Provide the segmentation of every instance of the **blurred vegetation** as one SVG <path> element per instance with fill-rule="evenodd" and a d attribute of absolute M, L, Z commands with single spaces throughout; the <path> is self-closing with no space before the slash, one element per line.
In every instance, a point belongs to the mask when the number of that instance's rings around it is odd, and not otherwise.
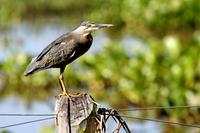
<path fill-rule="evenodd" d="M 0 28 L 4 31 L 14 25 L 27 21 L 34 22 L 38 22 L 42 21 L 47 24 L 50 21 L 58 21 L 63 24 L 67 23 L 70 24 L 79 23 L 84 20 L 90 20 L 95 22 L 112 23 L 116 26 L 107 32 L 112 41 L 104 44 L 102 50 L 94 54 L 87 54 L 80 59 L 77 71 L 77 66 L 71 65 L 66 69 L 65 79 L 70 88 L 88 88 L 91 94 L 98 100 L 104 100 L 108 102 L 115 108 L 125 108 L 134 105 L 143 107 L 152 106 L 194 105 L 200 105 L 200 16 L 200 1 L 196 0 L 150 0 L 109 0 L 105 1 L 97 0 L 92 0 L 89 2 L 82 0 L 78 1 L 70 0 L 66 1 L 60 0 L 51 0 L 47 1 L 41 0 L 30 1 L 26 0 L 0 0 Z M 47 99 L 57 93 L 58 84 L 57 80 L 58 72 L 52 71 L 41 72 L 31 77 L 23 77 L 23 72 L 31 59 L 29 54 L 16 53 L 0 63 L 0 97 L 2 98 L 11 94 L 16 95 L 29 101 Z M 189 123 L 200 121 L 200 110 L 172 110 L 156 111 L 157 116 L 167 116 L 171 119 L 185 121 Z M 122 39 L 127 36 L 140 38 L 142 43 L 138 44 L 132 44 L 128 50 L 125 48 Z M 32 92 L 35 97 L 29 97 Z"/>
<path fill-rule="evenodd" d="M 55 131 L 52 126 L 49 125 L 47 126 L 42 127 L 40 131 L 38 132 L 43 133 L 51 133 L 55 132 Z"/>
<path fill-rule="evenodd" d="M 2 131 L 0 131 L 0 133 L 11 133 L 11 132 L 4 130 Z"/>

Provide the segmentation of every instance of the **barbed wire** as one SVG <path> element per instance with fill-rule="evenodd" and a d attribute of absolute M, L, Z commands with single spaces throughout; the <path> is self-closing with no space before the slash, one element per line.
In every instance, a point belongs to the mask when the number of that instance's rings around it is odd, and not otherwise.
<path fill-rule="evenodd" d="M 122 112 L 125 111 L 123 112 L 127 111 L 131 111 L 146 110 L 150 110 L 165 109 L 174 109 L 189 108 L 199 108 L 200 110 L 200 106 L 170 106 L 166 107 L 151 107 L 137 108 L 122 109 L 116 109 L 116 111 L 121 112 Z"/>
<path fill-rule="evenodd" d="M 0 129 L 2 129 L 10 127 L 22 125 L 36 122 L 43 121 L 56 118 L 57 117 L 48 117 L 50 118 L 46 118 L 34 120 L 24 122 L 13 124 L 8 125 L 4 126 L 1 126 Z"/>

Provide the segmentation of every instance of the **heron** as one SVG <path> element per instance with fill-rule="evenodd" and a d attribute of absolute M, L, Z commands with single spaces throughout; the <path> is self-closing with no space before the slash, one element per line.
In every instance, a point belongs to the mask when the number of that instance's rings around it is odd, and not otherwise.
<path fill-rule="evenodd" d="M 80 26 L 71 32 L 66 33 L 57 38 L 57 39 L 44 48 L 40 54 L 34 58 L 33 58 L 31 62 L 26 69 L 24 73 L 25 76 L 28 76 L 36 72 L 47 69 L 52 68 L 60 68 L 59 83 L 62 89 L 62 93 L 59 95 L 69 96 L 69 95 L 66 90 L 66 88 L 64 82 L 64 73 L 63 75 L 66 66 L 82 55 L 88 51 L 91 46 L 93 41 L 92 32 L 98 29 L 103 28 L 114 26 L 111 24 L 95 24 L 94 22 L 86 21 L 82 22 Z"/>

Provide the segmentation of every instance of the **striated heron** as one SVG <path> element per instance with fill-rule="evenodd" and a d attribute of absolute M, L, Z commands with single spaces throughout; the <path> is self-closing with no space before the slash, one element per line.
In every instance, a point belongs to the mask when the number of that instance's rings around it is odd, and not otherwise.
<path fill-rule="evenodd" d="M 80 26 L 73 31 L 62 35 L 46 47 L 37 57 L 33 58 L 31 62 L 24 73 L 25 76 L 27 76 L 34 73 L 35 72 L 46 69 L 51 68 L 60 68 L 60 71 L 59 82 L 63 92 L 61 95 L 65 95 L 68 96 L 64 83 L 64 75 L 63 77 L 64 70 L 66 66 L 67 65 L 82 55 L 86 52 L 87 52 L 91 45 L 93 40 L 91 33 L 96 30 L 100 28 L 109 27 L 114 25 L 110 24 L 96 24 L 92 22 L 86 21 L 87 22 L 82 22 Z"/>

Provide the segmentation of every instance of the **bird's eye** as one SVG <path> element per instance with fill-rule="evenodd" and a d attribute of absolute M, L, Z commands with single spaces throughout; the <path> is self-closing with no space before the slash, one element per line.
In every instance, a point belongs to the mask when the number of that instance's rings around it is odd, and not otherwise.
<path fill-rule="evenodd" d="M 85 26 L 89 27 L 92 27 L 92 24 L 88 24 Z"/>

